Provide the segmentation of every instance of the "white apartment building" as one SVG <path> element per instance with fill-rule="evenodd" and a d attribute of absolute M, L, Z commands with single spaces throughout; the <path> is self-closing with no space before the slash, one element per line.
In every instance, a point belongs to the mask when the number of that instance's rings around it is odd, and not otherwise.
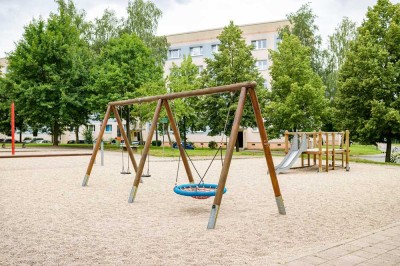
<path fill-rule="evenodd" d="M 169 74 L 173 63 L 179 66 L 183 59 L 183 55 L 191 56 L 195 65 L 201 70 L 207 67 L 203 58 L 213 58 L 213 53 L 218 52 L 219 41 L 217 37 L 221 34 L 224 28 L 219 28 L 217 29 L 205 30 L 193 32 L 175 34 L 166 36 L 170 47 L 168 54 L 168 58 L 164 67 L 164 72 L 166 76 Z M 265 87 L 269 87 L 271 80 L 268 69 L 272 63 L 269 58 L 268 49 L 275 50 L 280 40 L 278 34 L 278 29 L 290 24 L 288 20 L 280 20 L 282 21 L 265 22 L 238 26 L 242 31 L 242 36 L 248 45 L 253 45 L 254 49 L 252 53 L 257 60 L 256 65 L 266 81 Z"/>
<path fill-rule="evenodd" d="M 218 37 L 224 29 L 222 27 L 217 29 L 206 30 L 175 34 L 166 36 L 170 47 L 167 60 L 164 67 L 164 75 L 167 76 L 169 74 L 173 64 L 180 65 L 183 60 L 183 56 L 191 56 L 194 64 L 198 67 L 200 71 L 207 67 L 204 58 L 213 58 L 213 53 L 218 52 L 218 48 L 219 42 Z M 288 20 L 281 20 L 279 21 L 267 22 L 251 24 L 239 26 L 242 31 L 242 37 L 248 45 L 253 45 L 255 49 L 251 52 L 256 60 L 256 65 L 259 71 L 265 80 L 264 86 L 266 89 L 270 88 L 271 80 L 270 74 L 268 70 L 272 63 L 269 56 L 269 49 L 275 50 L 280 40 L 278 34 L 278 29 L 290 24 Z M 257 128 L 241 128 L 238 135 L 239 147 L 246 149 L 262 149 L 259 133 Z M 221 139 L 221 137 L 211 138 L 207 136 L 207 132 L 195 132 L 187 135 L 189 141 L 194 142 L 196 146 L 200 146 L 205 143 L 212 140 Z M 271 140 L 271 147 L 274 148 L 281 146 L 283 140 Z"/>

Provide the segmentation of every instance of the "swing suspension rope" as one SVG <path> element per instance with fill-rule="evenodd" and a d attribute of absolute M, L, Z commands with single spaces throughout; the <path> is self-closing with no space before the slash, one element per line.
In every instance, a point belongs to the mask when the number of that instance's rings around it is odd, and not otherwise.
<path fill-rule="evenodd" d="M 216 184 L 210 184 L 204 183 L 204 179 L 211 166 L 219 152 L 220 152 L 222 166 L 223 166 L 222 149 L 223 144 L 224 136 L 226 137 L 226 130 L 229 118 L 230 111 L 230 107 L 233 96 L 233 94 L 231 94 L 230 102 L 229 100 L 228 105 L 228 110 L 223 132 L 220 143 L 219 147 L 213 157 L 205 172 L 202 177 L 200 174 L 189 155 L 185 148 L 185 153 L 192 165 L 200 179 L 199 183 L 195 184 L 189 184 L 177 185 L 178 181 L 180 161 L 180 155 L 178 161 L 178 166 L 176 178 L 175 183 L 174 192 L 180 195 L 186 196 L 190 196 L 196 199 L 205 199 L 210 197 L 215 196 L 218 185 Z M 227 191 L 224 187 L 223 194 Z"/>
<path fill-rule="evenodd" d="M 128 153 L 127 162 L 127 169 L 125 172 L 124 163 L 124 147 L 121 142 L 120 144 L 122 153 L 122 169 L 121 174 L 131 174 L 130 170 L 130 166 L 129 155 Z M 123 106 L 120 107 L 121 114 L 120 116 L 122 120 L 123 114 Z M 128 111 L 130 115 L 130 109 L 128 105 Z M 125 142 L 125 146 L 127 150 L 126 144 Z M 125 122 L 128 123 L 128 121 Z"/>

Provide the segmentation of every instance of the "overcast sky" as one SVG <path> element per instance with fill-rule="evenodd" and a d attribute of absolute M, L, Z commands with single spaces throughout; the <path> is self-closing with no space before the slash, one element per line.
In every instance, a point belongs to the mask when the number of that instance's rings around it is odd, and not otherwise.
<path fill-rule="evenodd" d="M 333 33 L 335 28 L 344 16 L 348 17 L 359 25 L 365 16 L 368 6 L 373 6 L 377 0 L 260 0 L 153 0 L 163 12 L 163 16 L 159 23 L 158 34 L 164 35 L 206 29 L 219 28 L 227 25 L 231 19 L 238 25 L 247 24 L 285 19 L 287 14 L 297 11 L 301 5 L 310 2 L 313 11 L 318 16 L 317 23 L 325 43 L 328 35 Z M 56 5 L 53 0 L 0 0 L 0 58 L 5 57 L 6 53 L 15 49 L 15 42 L 21 39 L 24 28 L 32 19 L 41 16 L 46 19 L 50 12 L 56 12 Z M 125 16 L 128 0 L 74 0 L 77 9 L 84 9 L 87 15 L 87 19 L 91 20 L 102 15 L 103 11 L 107 8 L 114 9 L 119 17 Z M 399 3 L 400 0 L 392 0 L 392 3 Z"/>

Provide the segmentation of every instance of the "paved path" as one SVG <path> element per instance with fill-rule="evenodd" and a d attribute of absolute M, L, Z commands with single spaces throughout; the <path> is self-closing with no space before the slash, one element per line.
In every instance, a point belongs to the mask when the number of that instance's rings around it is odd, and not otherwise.
<path fill-rule="evenodd" d="M 400 223 L 396 223 L 389 226 L 373 231 L 356 238 L 351 239 L 315 253 L 309 254 L 293 259 L 285 264 L 287 266 L 320 265 L 338 265 L 342 266 L 359 265 L 383 265 L 387 266 L 392 265 L 400 265 Z"/>

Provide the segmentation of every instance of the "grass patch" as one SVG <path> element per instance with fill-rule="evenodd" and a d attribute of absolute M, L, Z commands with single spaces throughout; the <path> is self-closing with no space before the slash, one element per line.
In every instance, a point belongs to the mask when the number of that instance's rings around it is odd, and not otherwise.
<path fill-rule="evenodd" d="M 354 144 L 350 146 L 350 154 L 351 156 L 370 155 L 374 155 L 383 153 L 375 146 L 373 145 L 366 145 Z"/>

